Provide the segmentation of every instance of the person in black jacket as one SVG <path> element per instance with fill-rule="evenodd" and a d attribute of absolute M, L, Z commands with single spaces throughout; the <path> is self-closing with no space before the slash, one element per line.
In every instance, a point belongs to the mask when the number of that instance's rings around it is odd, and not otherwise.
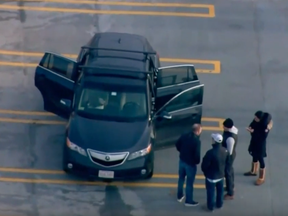
<path fill-rule="evenodd" d="M 261 185 L 264 183 L 265 179 L 265 163 L 264 158 L 267 157 L 266 148 L 266 141 L 270 131 L 272 129 L 273 125 L 272 117 L 269 113 L 265 112 L 256 127 L 250 129 L 249 132 L 252 133 L 255 138 L 255 143 L 252 150 L 251 149 L 251 154 L 253 158 L 253 162 L 256 163 L 260 162 L 259 163 L 260 165 L 259 176 L 256 182 L 254 183 L 257 185 Z"/>
<path fill-rule="evenodd" d="M 246 128 L 249 133 L 250 131 L 251 136 L 250 145 L 249 143 L 248 151 L 249 153 L 252 157 L 252 161 L 251 170 L 247 172 L 244 173 L 244 176 L 256 176 L 259 169 L 259 163 L 257 158 L 253 157 L 253 154 L 254 156 L 257 150 L 257 146 L 258 140 L 257 135 L 258 135 L 256 132 L 257 132 L 259 127 L 260 127 L 260 120 L 261 120 L 263 116 L 263 112 L 259 110 L 254 114 L 254 118 L 252 122 L 250 124 L 248 128 Z M 254 129 L 255 130 L 255 134 L 254 131 Z"/>
<path fill-rule="evenodd" d="M 212 149 L 208 150 L 202 160 L 201 168 L 203 172 L 206 179 L 207 205 L 208 210 L 212 211 L 214 210 L 214 206 L 215 186 L 216 188 L 216 207 L 221 208 L 223 204 L 224 196 L 224 185 L 225 169 L 228 164 L 229 166 L 229 153 L 226 148 L 222 146 L 223 137 L 219 134 L 212 134 Z"/>
<path fill-rule="evenodd" d="M 185 197 L 183 193 L 183 188 L 186 176 L 186 189 L 185 193 L 186 197 L 185 206 L 197 206 L 199 203 L 193 200 L 193 186 L 195 178 L 197 171 L 197 166 L 200 162 L 201 152 L 201 143 L 199 137 L 202 131 L 202 128 L 200 124 L 194 124 L 192 127 L 192 131 L 188 133 L 182 135 L 179 139 L 176 144 L 177 151 L 180 153 L 179 158 L 180 156 L 179 165 L 179 176 L 178 183 L 177 196 L 178 202 L 182 202 Z"/>

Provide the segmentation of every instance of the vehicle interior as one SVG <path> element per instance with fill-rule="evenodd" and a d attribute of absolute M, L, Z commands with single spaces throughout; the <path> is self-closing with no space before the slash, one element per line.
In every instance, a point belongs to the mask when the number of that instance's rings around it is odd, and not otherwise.
<path fill-rule="evenodd" d="M 102 115 L 109 116 L 134 118 L 147 116 L 147 95 L 145 91 L 140 91 L 134 88 L 108 88 L 103 89 L 99 88 L 89 88 L 87 87 L 82 90 L 78 106 L 78 111 L 85 111 L 97 115 Z"/>

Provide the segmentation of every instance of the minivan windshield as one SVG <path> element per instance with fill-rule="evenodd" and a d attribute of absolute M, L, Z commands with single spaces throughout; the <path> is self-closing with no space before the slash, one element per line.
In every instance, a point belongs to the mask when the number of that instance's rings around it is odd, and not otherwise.
<path fill-rule="evenodd" d="M 121 85 L 98 83 L 97 84 L 93 83 L 93 84 L 84 85 L 76 97 L 78 98 L 78 102 L 75 107 L 75 110 L 77 114 L 83 117 L 102 120 L 130 122 L 131 121 L 140 121 L 146 119 L 148 115 L 146 86 Z"/>

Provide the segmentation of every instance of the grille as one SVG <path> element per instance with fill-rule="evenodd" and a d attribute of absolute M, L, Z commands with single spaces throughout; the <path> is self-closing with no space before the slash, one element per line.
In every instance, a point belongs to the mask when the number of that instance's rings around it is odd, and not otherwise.
<path fill-rule="evenodd" d="M 104 166 L 110 167 L 108 166 L 113 166 L 121 164 L 123 162 L 125 158 L 120 160 L 114 161 L 104 161 L 96 158 L 92 156 L 91 157 L 91 158 L 93 161 L 94 162 Z"/>

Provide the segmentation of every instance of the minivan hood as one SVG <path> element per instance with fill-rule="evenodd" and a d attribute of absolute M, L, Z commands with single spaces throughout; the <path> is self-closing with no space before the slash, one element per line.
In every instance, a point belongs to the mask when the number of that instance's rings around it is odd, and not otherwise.
<path fill-rule="evenodd" d="M 148 144 L 150 140 L 150 129 L 148 125 L 148 121 L 134 122 L 121 122 L 107 121 L 84 118 L 80 116 L 74 115 L 70 120 L 68 132 L 68 137 L 70 141 L 81 147 L 85 149 L 89 148 L 94 150 L 106 152 L 136 151 L 145 148 Z"/>

